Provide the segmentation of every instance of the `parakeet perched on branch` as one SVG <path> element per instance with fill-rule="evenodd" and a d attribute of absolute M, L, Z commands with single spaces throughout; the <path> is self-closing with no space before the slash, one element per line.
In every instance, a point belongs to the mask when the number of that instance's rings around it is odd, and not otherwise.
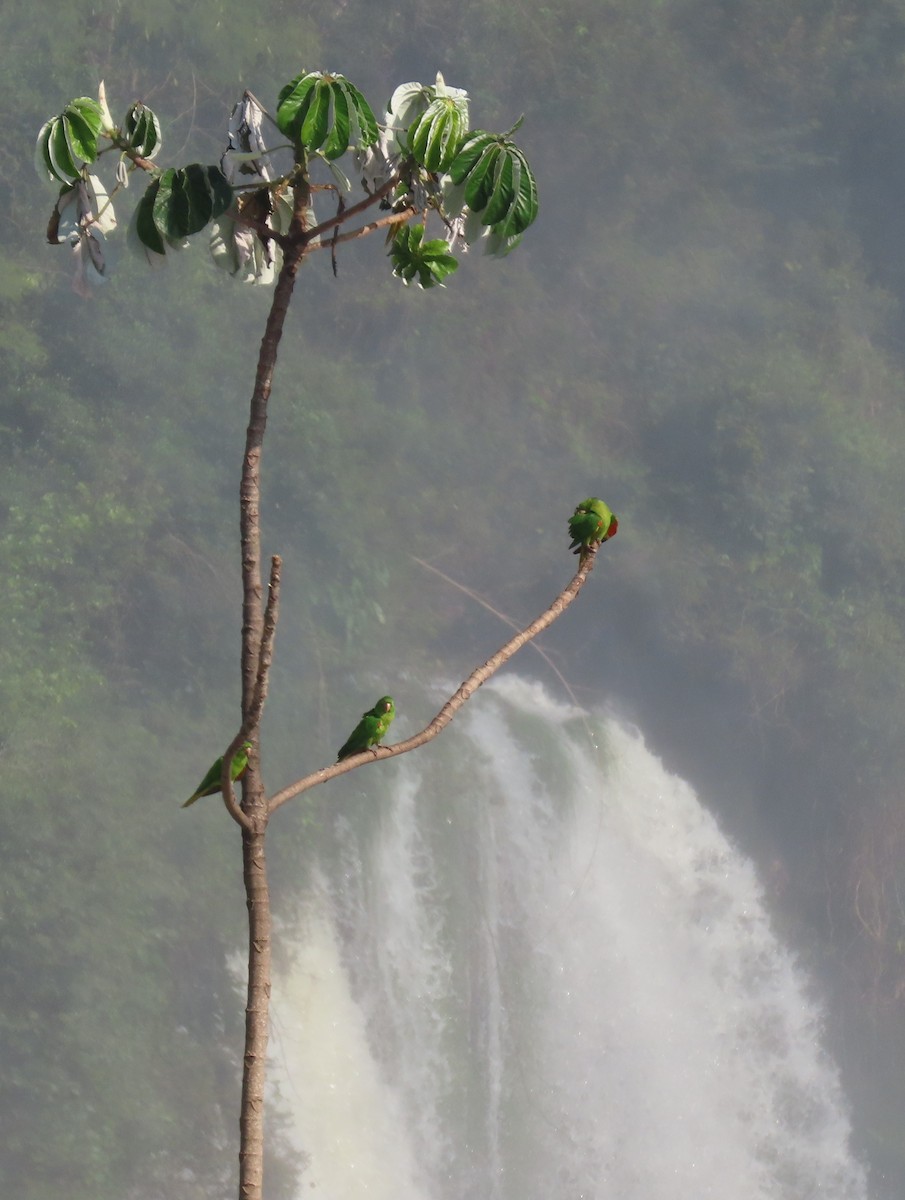
<path fill-rule="evenodd" d="M 590 549 L 595 544 L 604 542 L 616 534 L 618 527 L 618 520 L 607 505 L 602 501 L 593 497 L 585 500 L 578 505 L 573 515 L 569 520 L 569 531 L 573 540 L 570 547 L 575 554 L 580 554 L 580 563 L 583 565 Z"/>
<path fill-rule="evenodd" d="M 364 713 L 360 721 L 338 753 L 337 762 L 348 757 L 379 744 L 385 736 L 395 716 L 395 706 L 391 696 L 383 696 L 372 709 Z"/>
<path fill-rule="evenodd" d="M 210 768 L 196 790 L 182 806 L 184 808 L 190 806 L 199 798 L 221 792 L 221 779 L 223 763 L 223 755 Z M 246 740 L 234 754 L 231 767 L 231 778 L 234 783 L 241 778 L 247 770 L 249 752 L 252 748 L 252 743 Z"/>

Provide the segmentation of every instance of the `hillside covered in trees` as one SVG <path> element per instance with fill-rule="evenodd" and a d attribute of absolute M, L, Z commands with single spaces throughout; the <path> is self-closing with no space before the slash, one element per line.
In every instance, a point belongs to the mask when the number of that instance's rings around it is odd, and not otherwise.
<path fill-rule="evenodd" d="M 515 122 L 540 184 L 541 212 L 532 236 L 503 267 L 466 258 L 444 292 L 413 293 L 391 277 L 380 238 L 342 249 L 334 281 L 328 254 L 306 266 L 281 353 L 265 479 L 267 551 L 284 555 L 284 607 L 263 753 L 277 784 L 333 757 L 337 732 L 377 674 L 404 710 L 405 677 L 458 676 L 500 641 L 497 621 L 421 565 L 423 559 L 475 589 L 513 619 L 531 618 L 568 570 L 564 521 L 582 495 L 603 493 L 621 520 L 589 598 L 544 643 L 583 699 L 631 712 L 666 759 L 704 788 L 720 779 L 737 801 L 719 816 L 769 879 L 780 924 L 831 998 L 830 1030 L 854 1104 L 860 1147 L 875 1166 L 878 1195 L 899 1195 L 905 1178 L 905 906 L 902 899 L 905 654 L 905 337 L 905 4 L 895 1 L 578 0 L 326 5 L 126 4 L 40 1 L 0 13 L 5 108 L 2 428 L 7 461 L 0 480 L 0 722 L 6 853 L 2 893 L 3 1193 L 31 1200 L 217 1196 L 230 1173 L 239 1007 L 229 965 L 242 915 L 228 821 L 192 819 L 178 808 L 236 721 L 239 599 L 236 525 L 238 456 L 268 295 L 224 282 L 199 243 L 152 279 L 121 237 L 112 280 L 85 300 L 72 290 L 70 257 L 42 243 L 53 196 L 34 178 L 31 147 L 45 116 L 104 81 L 120 106 L 142 98 L 167 119 L 163 138 L 184 160 L 217 161 L 229 108 L 245 86 L 267 103 L 303 66 L 341 69 L 381 109 L 388 84 L 443 75 L 470 93 L 490 128 Z M 305 831 L 318 820 L 317 804 L 287 815 L 273 846 L 285 905 L 304 870 Z M 292 1155 L 269 1166 L 273 1196 L 292 1194 Z"/>

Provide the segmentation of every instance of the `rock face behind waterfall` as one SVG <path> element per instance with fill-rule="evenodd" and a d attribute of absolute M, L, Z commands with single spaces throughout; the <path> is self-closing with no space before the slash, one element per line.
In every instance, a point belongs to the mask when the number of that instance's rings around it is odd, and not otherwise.
<path fill-rule="evenodd" d="M 298 930 L 294 967 L 275 987 L 275 1068 L 310 1166 L 304 1181 L 323 1200 L 698 1200 L 866 1200 L 865 1175 L 848 1151 L 849 1128 L 836 1070 L 820 1048 L 820 1015 L 790 954 L 771 932 L 752 864 L 734 850 L 686 783 L 667 774 L 637 732 L 554 702 L 538 687 L 510 677 L 483 690 L 466 717 L 439 743 L 392 766 L 379 786 L 366 779 L 367 811 L 337 803 L 332 840 Z"/>

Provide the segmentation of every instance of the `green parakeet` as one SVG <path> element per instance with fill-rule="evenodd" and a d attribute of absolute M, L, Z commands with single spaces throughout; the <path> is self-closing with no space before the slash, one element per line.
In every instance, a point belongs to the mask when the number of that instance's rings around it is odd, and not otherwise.
<path fill-rule="evenodd" d="M 394 700 L 389 696 L 383 696 L 372 709 L 363 714 L 362 718 L 338 753 L 337 762 L 379 744 L 385 736 L 395 716 Z"/>
<path fill-rule="evenodd" d="M 182 806 L 184 808 L 190 806 L 199 798 L 221 792 L 221 779 L 223 763 L 223 755 L 209 769 L 196 790 Z M 231 769 L 231 778 L 234 783 L 241 778 L 247 770 L 249 752 L 252 748 L 252 743 L 246 740 L 234 754 Z"/>
<path fill-rule="evenodd" d="M 581 555 L 580 562 L 584 563 L 590 549 L 594 544 L 603 542 L 615 535 L 618 529 L 618 519 L 603 501 L 592 497 L 580 503 L 569 521 L 569 531 L 573 540 L 570 547 L 574 553 Z"/>

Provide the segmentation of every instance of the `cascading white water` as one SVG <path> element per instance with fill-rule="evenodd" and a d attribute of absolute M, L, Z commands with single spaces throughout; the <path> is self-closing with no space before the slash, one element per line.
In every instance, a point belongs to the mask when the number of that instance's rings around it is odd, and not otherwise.
<path fill-rule="evenodd" d="M 848 1150 L 849 1128 L 836 1070 L 819 1047 L 820 1015 L 791 956 L 771 931 L 753 866 L 729 844 L 687 784 L 667 773 L 638 733 L 555 702 L 538 686 L 510 676 L 487 687 L 443 739 L 417 754 L 350 779 L 324 860 L 299 929 L 293 967 L 274 987 L 274 1068 L 291 1109 L 299 1146 L 310 1156 L 302 1191 L 325 1200 L 617 1200 L 856 1200 L 868 1196 L 864 1174 Z"/>

